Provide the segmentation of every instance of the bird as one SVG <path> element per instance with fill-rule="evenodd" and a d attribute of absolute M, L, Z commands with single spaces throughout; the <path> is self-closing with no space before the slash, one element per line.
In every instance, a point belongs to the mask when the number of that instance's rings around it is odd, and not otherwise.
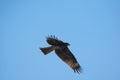
<path fill-rule="evenodd" d="M 55 51 L 56 55 L 64 62 L 72 69 L 73 69 L 74 72 L 77 73 L 75 72 L 80 73 L 81 71 L 81 67 L 77 60 L 70 50 L 69 50 L 68 46 L 69 46 L 71 45 L 67 42 L 63 42 L 63 41 L 58 39 L 58 38 L 53 35 L 49 35 L 51 36 L 46 37 L 46 42 L 51 46 L 47 47 L 43 47 L 39 49 L 44 53 L 42 54 L 46 55 L 50 53 L 50 52 Z"/>

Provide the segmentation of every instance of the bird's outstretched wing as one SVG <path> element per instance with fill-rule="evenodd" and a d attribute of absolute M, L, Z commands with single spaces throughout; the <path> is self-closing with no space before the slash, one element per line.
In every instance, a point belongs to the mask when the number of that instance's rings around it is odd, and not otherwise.
<path fill-rule="evenodd" d="M 58 57 L 59 57 L 67 64 L 75 71 L 73 72 L 79 72 L 77 73 L 81 72 L 81 68 L 79 64 L 72 53 L 71 52 L 68 48 L 69 47 L 60 47 L 60 48 L 55 50 L 56 53 Z"/>
<path fill-rule="evenodd" d="M 54 36 L 50 36 L 46 38 L 46 40 L 48 43 L 48 44 L 56 46 L 59 46 L 64 45 L 64 42 L 58 39 L 58 38 Z"/>

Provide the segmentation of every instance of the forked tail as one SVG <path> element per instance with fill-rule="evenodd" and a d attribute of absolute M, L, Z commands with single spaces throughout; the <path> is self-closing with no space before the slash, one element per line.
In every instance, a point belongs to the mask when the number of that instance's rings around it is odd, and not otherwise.
<path fill-rule="evenodd" d="M 44 54 L 45 55 L 49 53 L 54 50 L 52 46 L 50 47 L 40 48 L 40 49 Z"/>

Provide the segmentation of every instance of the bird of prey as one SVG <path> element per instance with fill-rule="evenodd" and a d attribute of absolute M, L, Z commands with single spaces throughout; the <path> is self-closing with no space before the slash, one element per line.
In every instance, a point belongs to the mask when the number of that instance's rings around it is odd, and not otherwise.
<path fill-rule="evenodd" d="M 52 36 L 47 37 L 46 39 L 47 43 L 51 46 L 47 47 L 41 48 L 40 49 L 44 54 L 45 55 L 51 52 L 51 51 L 55 51 L 56 55 L 63 61 L 71 67 L 74 71 L 75 72 L 79 73 L 80 71 L 81 73 L 81 67 L 72 53 L 68 48 L 68 47 L 70 44 L 66 42 L 64 42 L 60 40 L 56 37 L 51 35 Z"/>

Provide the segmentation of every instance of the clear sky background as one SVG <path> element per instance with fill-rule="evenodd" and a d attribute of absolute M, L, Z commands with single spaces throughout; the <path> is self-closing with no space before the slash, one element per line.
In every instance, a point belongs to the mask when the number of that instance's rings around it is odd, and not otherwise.
<path fill-rule="evenodd" d="M 18 0 L 0 0 L 0 37 L 1 35 L 0 42 L 0 80 L 120 80 L 120 0 Z M 38 49 L 41 47 L 45 47 L 49 45 L 45 42 L 45 37 L 49 35 L 56 35 L 58 38 L 71 44 L 70 49 L 73 53 L 82 67 L 84 72 L 79 75 L 79 74 L 74 73 L 72 69 L 70 68 L 63 62 L 52 52 L 46 56 Z"/>

